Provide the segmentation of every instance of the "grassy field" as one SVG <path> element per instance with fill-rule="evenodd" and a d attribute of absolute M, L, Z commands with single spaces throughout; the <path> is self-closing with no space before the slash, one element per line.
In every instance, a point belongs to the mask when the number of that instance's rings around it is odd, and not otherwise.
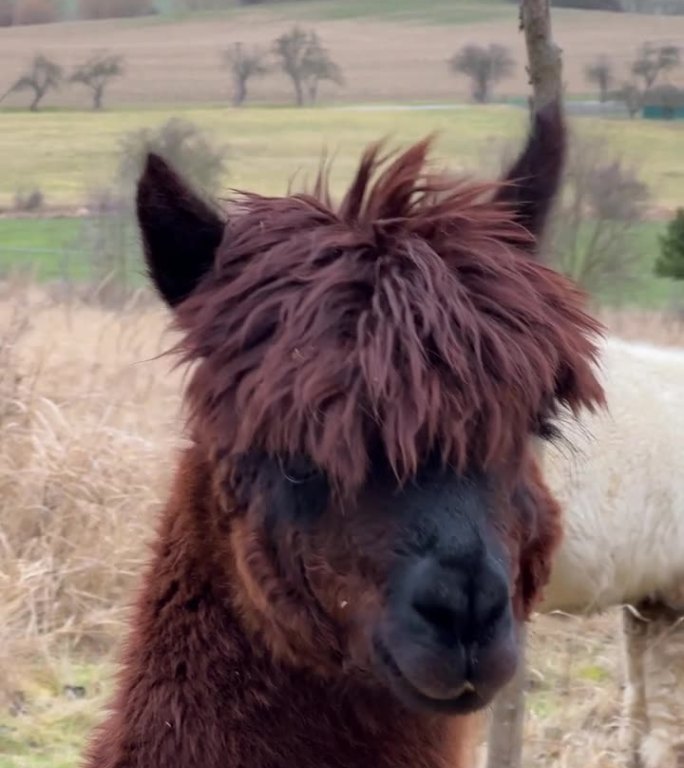
<path fill-rule="evenodd" d="M 405 144 L 436 131 L 435 159 L 453 169 L 490 174 L 496 166 L 504 143 L 522 140 L 527 114 L 517 107 L 489 106 L 458 109 L 404 110 L 381 108 L 371 110 L 262 108 L 232 112 L 221 108 L 122 110 L 102 113 L 55 111 L 33 114 L 14 112 L 0 113 L 0 155 L 3 159 L 3 172 L 0 181 L 0 205 L 9 205 L 16 191 L 40 187 L 49 205 L 84 203 L 88 189 L 109 185 L 119 159 L 119 142 L 124 135 L 139 128 L 157 126 L 173 115 L 183 117 L 200 126 L 215 143 L 227 146 L 229 175 L 224 185 L 272 194 L 283 193 L 294 174 L 314 175 L 324 148 L 335 155 L 332 178 L 337 189 L 351 177 L 364 145 L 386 135 L 395 143 Z M 684 157 L 681 152 L 684 130 L 681 125 L 652 122 L 576 118 L 573 125 L 576 132 L 604 137 L 614 153 L 635 164 L 652 191 L 655 204 L 672 208 L 684 200 Z"/>
<path fill-rule="evenodd" d="M 174 114 L 199 125 L 213 142 L 226 147 L 228 174 L 222 183 L 227 194 L 231 187 L 258 191 L 267 194 L 283 194 L 292 178 L 299 187 L 315 175 L 324 149 L 334 155 L 332 186 L 339 192 L 352 175 L 364 145 L 386 135 L 394 144 L 403 145 L 436 131 L 435 162 L 465 173 L 494 174 L 505 144 L 521 141 L 526 123 L 525 111 L 515 107 L 494 106 L 427 110 L 399 110 L 386 107 L 371 110 L 262 108 L 234 112 L 218 108 L 121 110 L 99 114 L 70 111 L 50 111 L 35 115 L 17 112 L 4 113 L 0 118 L 5 129 L 0 135 L 0 151 L 4 159 L 4 172 L 0 181 L 0 205 L 10 206 L 16 190 L 40 188 L 48 206 L 78 206 L 88 202 L 89 190 L 110 186 L 120 159 L 120 140 L 131 131 L 159 125 Z M 635 165 L 652 190 L 654 207 L 671 209 L 684 199 L 684 161 L 680 149 L 683 129 L 671 124 L 576 118 L 573 125 L 577 134 L 601 136 L 616 155 Z M 89 254 L 84 249 L 82 219 L 49 219 L 44 221 L 0 218 L 0 266 L 4 271 L 29 264 L 38 278 L 87 277 L 92 272 Z M 652 277 L 652 266 L 657 250 L 657 237 L 664 225 L 660 222 L 646 222 L 634 233 L 643 264 L 639 279 L 621 299 L 646 306 L 664 306 L 672 293 L 668 282 Z"/>
<path fill-rule="evenodd" d="M 107 49 L 125 56 L 126 75 L 112 84 L 108 99 L 111 105 L 187 104 L 228 103 L 231 89 L 229 72 L 222 66 L 221 54 L 235 40 L 266 48 L 295 22 L 314 26 L 345 74 L 345 86 L 323 86 L 321 99 L 347 102 L 408 101 L 440 102 L 469 99 L 469 82 L 450 73 L 446 61 L 465 43 L 497 43 L 509 46 L 516 64 L 513 74 L 497 86 L 498 97 L 523 96 L 528 89 L 522 36 L 517 31 L 515 4 L 490 0 L 420 0 L 312 0 L 307 2 L 279 3 L 259 10 L 245 9 L 206 14 L 164 15 L 131 20 L 79 22 L 0 29 L 0 94 L 16 79 L 27 61 L 37 50 L 48 54 L 69 68 L 97 50 Z M 627 77 L 637 49 L 646 41 L 676 41 L 684 39 L 684 18 L 574 11 L 554 8 L 554 31 L 565 53 L 564 74 L 568 94 L 588 93 L 584 70 L 598 53 L 610 53 L 618 82 Z M 286 77 L 276 69 L 250 86 L 250 98 L 256 102 L 285 103 L 292 101 L 292 88 Z M 85 89 L 71 85 L 48 97 L 46 105 L 83 107 L 89 103 Z M 26 103 L 26 96 L 12 95 L 2 105 L 18 106 Z M 684 76 L 684 68 L 670 75 L 676 81 Z"/>

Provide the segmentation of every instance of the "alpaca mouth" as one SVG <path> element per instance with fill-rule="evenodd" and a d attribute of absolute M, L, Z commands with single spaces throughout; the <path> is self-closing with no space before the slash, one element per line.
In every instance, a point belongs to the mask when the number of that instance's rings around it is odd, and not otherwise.
<path fill-rule="evenodd" d="M 429 695 L 422 691 L 407 678 L 395 660 L 391 652 L 377 635 L 373 641 L 376 661 L 389 683 L 391 689 L 406 706 L 412 709 L 458 715 L 469 714 L 484 708 L 489 702 L 489 698 L 482 697 L 471 683 L 465 679 L 460 688 L 444 697 L 437 697 Z"/>

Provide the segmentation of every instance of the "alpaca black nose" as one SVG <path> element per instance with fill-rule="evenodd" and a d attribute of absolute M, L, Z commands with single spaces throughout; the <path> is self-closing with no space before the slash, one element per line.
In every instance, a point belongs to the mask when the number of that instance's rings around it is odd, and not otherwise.
<path fill-rule="evenodd" d="M 456 644 L 470 645 L 478 642 L 506 619 L 509 611 L 509 588 L 503 568 L 491 558 L 486 558 L 482 561 L 456 566 L 445 564 L 437 559 L 426 559 L 417 564 L 408 597 L 415 621 L 420 624 L 439 642 L 450 647 Z"/>

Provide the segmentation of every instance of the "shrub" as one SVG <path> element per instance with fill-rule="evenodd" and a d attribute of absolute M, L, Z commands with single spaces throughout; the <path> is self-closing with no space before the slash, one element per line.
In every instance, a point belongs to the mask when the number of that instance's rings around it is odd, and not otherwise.
<path fill-rule="evenodd" d="M 118 306 L 129 301 L 136 288 L 133 277 L 143 271 L 139 237 L 134 214 L 134 199 L 135 185 L 148 152 L 152 151 L 162 156 L 200 190 L 217 191 L 225 173 L 225 148 L 216 146 L 191 122 L 174 117 L 156 129 L 143 129 L 127 133 L 121 141 L 119 169 L 111 185 L 90 191 L 87 205 L 90 215 L 83 219 L 80 235 L 81 249 L 90 255 L 90 276 L 95 288 L 89 299 L 108 306 Z"/>
<path fill-rule="evenodd" d="M 40 189 L 34 189 L 29 191 L 20 190 L 15 193 L 14 200 L 14 210 L 21 212 L 34 212 L 43 208 L 44 204 L 44 195 Z"/>
<path fill-rule="evenodd" d="M 141 172 L 146 156 L 150 152 L 154 152 L 162 156 L 182 175 L 199 190 L 204 190 L 208 193 L 217 192 L 225 174 L 226 147 L 214 145 L 198 126 L 187 120 L 179 118 L 171 118 L 157 130 L 145 129 L 132 132 L 125 136 L 121 144 L 121 161 L 119 171 L 119 180 L 129 192 Z"/>
<path fill-rule="evenodd" d="M 684 208 L 680 208 L 668 225 L 666 234 L 660 238 L 660 253 L 655 264 L 655 273 L 659 276 L 672 278 L 678 280 L 684 280 Z"/>
<path fill-rule="evenodd" d="M 595 294 L 607 291 L 614 293 L 638 277 L 642 257 L 634 231 L 643 217 L 643 208 L 649 197 L 649 189 L 632 169 L 603 140 L 583 138 L 574 141 L 569 155 L 564 193 L 555 218 L 555 240 L 553 252 L 556 267 L 569 276 L 587 291 Z"/>

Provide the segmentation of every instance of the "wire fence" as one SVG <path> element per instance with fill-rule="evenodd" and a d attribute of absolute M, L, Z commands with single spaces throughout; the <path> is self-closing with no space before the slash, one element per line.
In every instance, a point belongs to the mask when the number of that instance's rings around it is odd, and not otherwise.
<path fill-rule="evenodd" d="M 135 295 L 148 293 L 138 247 L 118 252 L 96 253 L 88 248 L 68 246 L 50 248 L 40 247 L 7 246 L 0 243 L 0 282 L 11 288 L 14 283 L 30 283 L 41 286 L 55 298 L 68 300 L 79 298 L 117 305 L 128 301 Z"/>

